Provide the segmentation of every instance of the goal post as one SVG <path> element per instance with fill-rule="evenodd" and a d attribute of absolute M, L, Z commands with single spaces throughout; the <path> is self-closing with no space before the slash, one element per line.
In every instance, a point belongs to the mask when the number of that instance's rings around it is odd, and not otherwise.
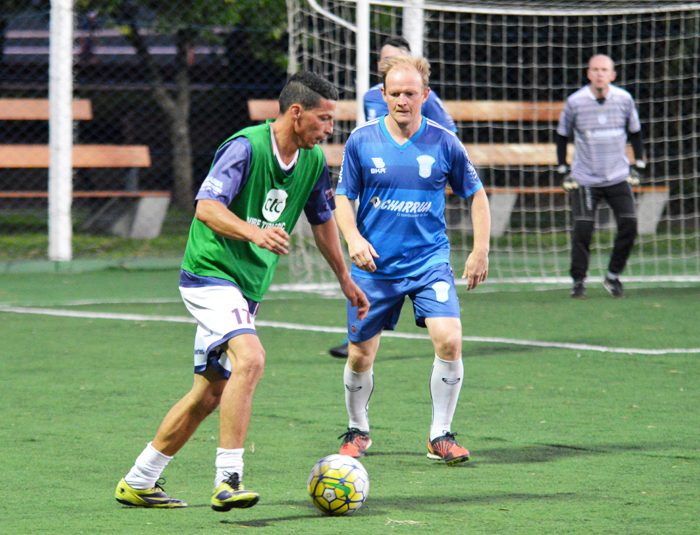
<path fill-rule="evenodd" d="M 362 100 L 357 81 L 361 43 L 369 42 L 371 83 L 377 83 L 376 60 L 382 41 L 392 35 L 410 36 L 414 51 L 416 31 L 422 36 L 422 51 L 431 63 L 431 89 L 457 109 L 465 103 L 491 103 L 487 116 L 455 117 L 461 141 L 465 143 L 488 192 L 497 226 L 492 233 L 489 279 L 499 281 L 568 282 L 571 218 L 567 197 L 559 188 L 554 148 L 558 111 L 536 117 L 525 114 L 507 117 L 507 112 L 492 113 L 496 106 L 504 110 L 513 103 L 531 103 L 539 109 L 555 110 L 566 97 L 587 83 L 586 72 L 589 57 L 600 52 L 614 58 L 617 74 L 616 84 L 633 94 L 639 113 L 650 177 L 637 194 L 640 233 L 624 275 L 626 281 L 700 280 L 700 8 L 700 2 L 629 0 L 608 1 L 540 0 L 525 2 L 512 0 L 370 1 L 368 35 L 358 35 L 357 11 L 363 2 L 343 0 L 313 0 L 322 10 L 350 24 L 342 25 L 312 7 L 309 0 L 290 0 L 290 34 L 297 66 L 322 74 L 338 86 L 343 100 Z M 454 268 L 462 266 L 472 244 L 467 201 L 449 195 L 446 214 Z M 616 229 L 608 208 L 599 208 L 588 276 L 594 279 L 605 273 Z M 288 260 L 297 281 L 320 282 L 331 280 L 332 275 L 309 242 L 292 252 Z M 344 143 L 355 123 L 338 122 L 331 143 Z"/>
<path fill-rule="evenodd" d="M 49 155 L 50 159 L 48 189 L 49 193 L 48 212 L 48 258 L 53 261 L 70 261 L 72 257 L 72 221 L 71 216 L 72 194 L 72 106 L 73 80 L 72 76 L 73 54 L 73 0 L 56 0 L 51 3 L 50 20 L 49 107 Z"/>

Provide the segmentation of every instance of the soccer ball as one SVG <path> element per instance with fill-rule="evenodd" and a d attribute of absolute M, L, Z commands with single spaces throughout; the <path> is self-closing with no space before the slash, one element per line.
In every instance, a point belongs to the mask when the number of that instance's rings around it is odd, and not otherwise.
<path fill-rule="evenodd" d="M 321 459 L 313 468 L 308 479 L 308 490 L 313 502 L 320 510 L 329 515 L 335 516 L 348 515 L 355 513 L 362 505 L 368 496 L 370 484 L 368 473 L 359 461 L 346 455 L 334 454 Z"/>

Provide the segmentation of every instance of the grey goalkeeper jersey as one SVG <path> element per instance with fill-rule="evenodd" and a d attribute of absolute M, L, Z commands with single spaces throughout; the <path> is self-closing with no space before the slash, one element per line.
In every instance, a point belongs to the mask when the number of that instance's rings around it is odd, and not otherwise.
<path fill-rule="evenodd" d="M 557 130 L 558 134 L 569 137 L 573 134 L 575 151 L 571 169 L 572 176 L 580 185 L 601 187 L 613 185 L 624 181 L 629 173 L 629 160 L 627 154 L 627 133 L 637 133 L 641 128 L 634 101 L 630 93 L 614 85 L 610 85 L 608 93 L 603 104 L 599 104 L 588 84 L 568 97 L 560 117 Z"/>

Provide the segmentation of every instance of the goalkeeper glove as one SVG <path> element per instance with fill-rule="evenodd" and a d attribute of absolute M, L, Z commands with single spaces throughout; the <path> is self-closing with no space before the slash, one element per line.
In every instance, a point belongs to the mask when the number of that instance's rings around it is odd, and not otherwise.
<path fill-rule="evenodd" d="M 629 184 L 633 186 L 639 186 L 643 178 L 644 172 L 646 168 L 646 163 L 642 160 L 636 160 L 633 166 L 630 166 L 629 174 L 626 179 Z"/>
<path fill-rule="evenodd" d="M 571 177 L 571 173 L 566 165 L 562 165 L 558 167 L 557 171 L 561 180 L 561 185 L 563 190 L 567 193 L 575 189 L 578 189 L 578 183 Z"/>

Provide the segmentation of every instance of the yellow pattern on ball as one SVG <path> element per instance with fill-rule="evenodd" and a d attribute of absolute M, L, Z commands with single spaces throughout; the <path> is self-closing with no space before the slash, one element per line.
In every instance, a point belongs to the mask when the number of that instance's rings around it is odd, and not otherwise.
<path fill-rule="evenodd" d="M 329 515 L 336 516 L 352 514 L 360 508 L 366 499 L 369 492 L 369 477 L 365 469 L 358 460 L 345 455 L 335 454 L 322 459 L 313 467 L 308 480 L 308 490 L 313 502 L 320 510 Z"/>

